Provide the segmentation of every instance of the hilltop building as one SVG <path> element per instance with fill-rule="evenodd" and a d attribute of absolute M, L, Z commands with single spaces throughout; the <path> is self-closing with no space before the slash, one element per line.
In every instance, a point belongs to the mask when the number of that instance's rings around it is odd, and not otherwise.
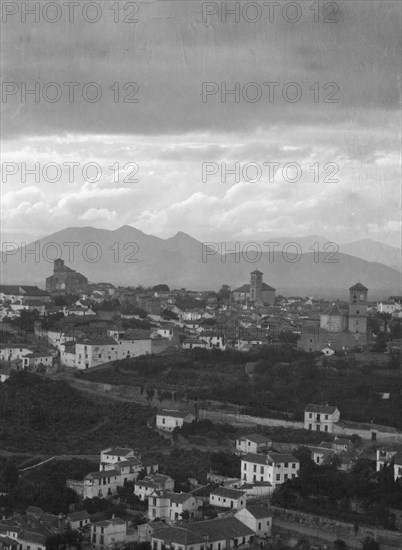
<path fill-rule="evenodd" d="M 275 288 L 272 287 L 263 282 L 263 273 L 257 270 L 250 273 L 250 283 L 242 286 L 234 290 L 232 294 L 233 301 L 238 302 L 259 302 L 265 305 L 274 305 L 275 301 Z"/>
<path fill-rule="evenodd" d="M 85 292 L 89 283 L 85 276 L 66 266 L 61 258 L 54 260 L 53 275 L 46 278 L 46 290 L 51 293 L 56 294 L 66 294 L 71 293 L 73 294 Z"/>
<path fill-rule="evenodd" d="M 367 301 L 368 289 L 359 282 L 349 288 L 349 303 L 346 309 L 336 303 L 334 303 L 321 313 L 319 320 L 308 320 L 302 324 L 302 329 L 301 336 L 298 342 L 298 347 L 308 352 L 322 351 L 325 349 L 331 349 L 335 351 L 343 351 L 357 347 L 365 347 L 367 344 Z"/>

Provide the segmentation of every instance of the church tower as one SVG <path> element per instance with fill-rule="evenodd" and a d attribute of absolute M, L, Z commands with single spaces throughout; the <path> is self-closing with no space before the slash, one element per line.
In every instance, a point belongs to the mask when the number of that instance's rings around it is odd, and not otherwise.
<path fill-rule="evenodd" d="M 350 287 L 349 305 L 348 328 L 350 333 L 359 333 L 366 334 L 367 330 L 367 297 L 368 289 L 359 282 L 351 287 Z"/>
<path fill-rule="evenodd" d="M 262 279 L 263 273 L 257 270 L 250 273 L 250 301 L 262 301 L 262 286 L 263 284 Z"/>

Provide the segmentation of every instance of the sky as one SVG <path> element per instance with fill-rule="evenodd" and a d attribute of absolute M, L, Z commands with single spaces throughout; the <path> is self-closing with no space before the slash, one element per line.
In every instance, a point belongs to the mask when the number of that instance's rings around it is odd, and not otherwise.
<path fill-rule="evenodd" d="M 400 247 L 401 213 L 400 162 L 400 61 L 401 3 L 387 0 L 318 2 L 303 0 L 296 2 L 226 2 L 239 13 L 224 13 L 223 3 L 194 0 L 163 0 L 119 3 L 102 0 L 94 3 L 81 0 L 72 13 L 66 2 L 37 2 L 40 8 L 35 16 L 23 13 L 22 2 L 3 2 L 2 43 L 2 224 L 3 240 L 27 239 L 47 235 L 70 226 L 91 226 L 109 229 L 127 225 L 166 239 L 181 230 L 203 241 L 319 235 L 340 243 L 369 238 Z M 25 94 L 36 86 L 38 96 Z"/>

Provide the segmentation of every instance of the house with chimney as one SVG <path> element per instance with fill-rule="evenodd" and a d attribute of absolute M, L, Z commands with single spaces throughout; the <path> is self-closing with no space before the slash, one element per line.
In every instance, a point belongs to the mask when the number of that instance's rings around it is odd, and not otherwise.
<path fill-rule="evenodd" d="M 317 404 L 308 404 L 304 410 L 304 429 L 312 431 L 320 431 L 328 433 L 333 433 L 335 423 L 339 422 L 340 416 L 340 410 L 335 406 L 327 404 L 323 405 Z"/>

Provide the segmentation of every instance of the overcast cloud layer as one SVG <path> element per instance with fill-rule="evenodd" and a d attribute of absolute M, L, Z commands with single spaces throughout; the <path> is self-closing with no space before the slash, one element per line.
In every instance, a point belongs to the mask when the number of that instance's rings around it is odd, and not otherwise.
<path fill-rule="evenodd" d="M 59 22 L 35 21 L 29 15 L 23 24 L 20 12 L 3 19 L 3 83 L 15 83 L 14 92 L 2 98 L 3 161 L 18 167 L 17 174 L 2 177 L 2 229 L 9 237 L 18 233 L 45 235 L 68 226 L 93 226 L 114 229 L 126 223 L 164 238 L 182 230 L 201 240 L 264 238 L 268 236 L 321 234 L 339 242 L 369 237 L 397 246 L 400 242 L 401 197 L 400 188 L 400 3 L 392 1 L 339 1 L 336 23 L 314 22 L 313 2 L 301 0 L 302 17 L 298 23 L 287 22 L 281 14 L 283 2 L 270 23 L 266 6 L 260 3 L 262 17 L 254 23 L 228 15 L 226 23 L 221 21 L 221 3 L 209 3 L 220 11 L 203 19 L 202 1 L 162 1 L 138 3 L 137 24 L 123 23 L 130 10 L 120 12 L 120 23 L 114 23 L 113 2 L 101 1 L 102 15 L 97 23 L 84 22 L 80 5 L 73 23 L 69 23 L 66 7 Z M 254 83 L 245 99 L 221 101 L 219 92 L 202 100 L 202 82 L 228 85 Z M 52 182 L 52 169 L 39 178 L 21 174 L 22 162 L 29 168 L 36 164 L 78 162 L 73 182 L 64 166 L 59 181 Z M 253 169 L 237 178 L 229 175 L 224 183 L 220 173 L 202 178 L 202 163 L 233 168 L 235 163 L 257 163 L 261 168 L 260 180 Z M 64 93 L 54 104 L 40 96 L 37 103 L 31 95 L 21 102 L 22 82 L 30 89 L 38 81 L 41 93 L 48 82 L 59 83 Z M 98 82 L 103 97 L 93 103 L 82 99 L 82 87 L 89 82 Z M 293 103 L 281 97 L 284 84 L 295 81 L 303 92 L 299 101 Z M 281 167 L 293 162 L 298 164 L 303 173 L 299 182 L 287 182 Z M 81 168 L 88 162 L 98 163 L 103 173 L 96 181 L 86 181 Z M 340 168 L 333 181 L 324 181 L 326 163 Z M 123 88 L 126 82 L 137 82 L 139 90 L 130 97 L 138 102 L 122 103 L 134 87 Z M 72 103 L 63 82 L 77 82 Z M 278 82 L 272 103 L 265 82 Z M 278 162 L 272 178 L 264 162 Z M 313 166 L 320 166 L 320 182 L 314 183 Z M 253 103 L 253 91 L 261 87 L 262 99 Z M 334 103 L 323 102 L 330 92 L 337 89 Z M 310 86 L 320 90 L 318 103 Z M 247 14 L 250 19 L 257 13 L 252 6 Z M 47 88 L 48 97 L 53 97 L 55 88 Z M 117 86 L 119 82 L 119 101 L 115 103 Z M 337 86 L 323 88 L 330 81 Z"/>

